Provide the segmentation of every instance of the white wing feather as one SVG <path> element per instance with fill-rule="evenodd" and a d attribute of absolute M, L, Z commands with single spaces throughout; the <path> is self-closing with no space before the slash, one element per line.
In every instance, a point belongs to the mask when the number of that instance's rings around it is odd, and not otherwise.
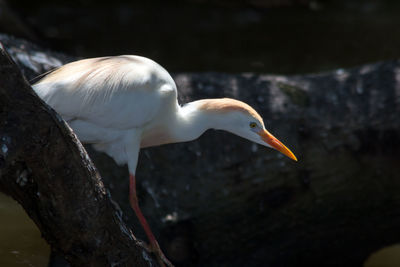
<path fill-rule="evenodd" d="M 49 74 L 33 86 L 38 95 L 68 121 L 79 119 L 103 128 L 126 129 L 141 127 L 152 120 L 159 111 L 163 100 L 172 98 L 175 102 L 177 95 L 175 83 L 166 70 L 152 60 L 137 56 L 119 56 L 115 57 L 109 57 L 86 59 L 67 64 Z"/>
<path fill-rule="evenodd" d="M 119 56 L 87 59 L 69 63 L 50 73 L 32 87 L 37 94 L 49 105 L 53 108 L 66 120 L 82 142 L 87 143 L 93 143 L 96 150 L 103 151 L 113 158 L 119 164 L 127 163 L 131 174 L 135 172 L 141 141 L 141 137 L 144 129 L 156 126 L 161 122 L 165 123 L 165 116 L 174 114 L 178 106 L 176 85 L 168 72 L 152 60 L 137 56 Z"/>

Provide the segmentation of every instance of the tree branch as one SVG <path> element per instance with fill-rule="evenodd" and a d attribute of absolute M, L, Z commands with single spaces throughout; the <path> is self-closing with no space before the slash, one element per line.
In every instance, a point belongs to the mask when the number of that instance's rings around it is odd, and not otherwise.
<path fill-rule="evenodd" d="M 0 185 L 0 190 L 10 195 L 20 203 L 39 228 L 44 237 L 52 247 L 62 254 L 74 266 L 149 266 L 155 264 L 122 220 L 120 212 L 114 205 L 101 180 L 100 176 L 83 147 L 64 121 L 36 96 L 2 45 L 0 45 Z"/>

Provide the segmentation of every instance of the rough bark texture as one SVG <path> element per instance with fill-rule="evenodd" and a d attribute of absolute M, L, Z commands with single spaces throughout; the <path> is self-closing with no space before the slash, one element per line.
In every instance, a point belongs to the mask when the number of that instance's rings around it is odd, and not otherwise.
<path fill-rule="evenodd" d="M 36 96 L 0 43 L 0 186 L 0 190 L 10 195 L 20 203 L 39 228 L 44 237 L 53 248 L 65 256 L 72 266 L 150 266 L 153 262 L 122 220 L 118 207 L 114 205 L 98 173 L 81 144 L 62 119 Z"/>
<path fill-rule="evenodd" d="M 207 73 L 175 74 L 181 102 L 210 97 L 233 97 L 249 103 L 262 115 L 270 131 L 288 146 L 299 159 L 298 164 L 286 159 L 276 152 L 223 132 L 208 131 L 197 141 L 142 150 L 137 173 L 139 196 L 143 210 L 167 255 L 174 262 L 181 265 L 216 266 L 322 266 L 330 265 L 347 266 L 360 266 L 371 251 L 400 240 L 400 196 L 399 162 L 400 156 L 400 61 L 389 61 L 347 70 L 300 76 Z M 121 206 L 125 219 L 136 226 L 136 220 L 129 208 L 127 195 L 128 189 L 127 168 L 116 166 L 109 157 L 89 150 L 113 197 Z M 34 74 L 32 66 L 44 66 L 34 59 L 41 49 L 27 44 L 15 52 L 18 41 L 3 36 L 13 55 L 27 74 Z M 51 53 L 41 53 L 45 56 L 62 61 L 67 60 Z M 18 58 L 30 59 L 24 62 Z"/>

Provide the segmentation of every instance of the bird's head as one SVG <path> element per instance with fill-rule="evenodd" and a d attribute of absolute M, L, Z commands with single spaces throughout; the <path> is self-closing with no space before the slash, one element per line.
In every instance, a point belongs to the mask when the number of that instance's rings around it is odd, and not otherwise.
<path fill-rule="evenodd" d="M 226 98 L 221 99 L 209 99 L 200 104 L 200 108 L 204 111 L 212 111 L 220 114 L 218 124 L 213 127 L 217 129 L 225 130 L 244 138 L 264 146 L 270 147 L 277 150 L 297 162 L 297 159 L 293 153 L 282 143 L 265 129 L 264 123 L 262 117 L 250 106 L 243 102 L 237 100 Z"/>

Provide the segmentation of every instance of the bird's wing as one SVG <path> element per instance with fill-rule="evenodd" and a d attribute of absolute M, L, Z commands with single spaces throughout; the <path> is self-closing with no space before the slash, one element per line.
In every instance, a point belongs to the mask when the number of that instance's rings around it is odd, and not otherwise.
<path fill-rule="evenodd" d="M 84 120 L 105 128 L 126 129 L 143 126 L 154 118 L 166 102 L 171 102 L 171 107 L 175 106 L 177 97 L 176 86 L 171 76 L 160 65 L 149 59 L 136 56 L 119 56 L 115 57 L 107 57 L 82 60 L 70 63 L 52 72 L 33 86 L 36 93 L 49 105 L 65 118 Z"/>

